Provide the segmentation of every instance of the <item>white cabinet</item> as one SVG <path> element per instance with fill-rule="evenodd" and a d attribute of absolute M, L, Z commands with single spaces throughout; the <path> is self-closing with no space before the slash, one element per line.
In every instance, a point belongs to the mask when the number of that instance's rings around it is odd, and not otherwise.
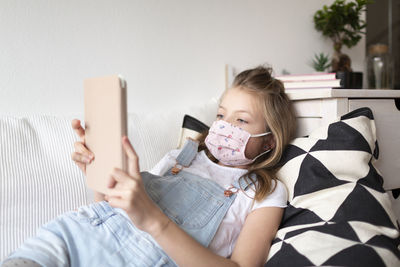
<path fill-rule="evenodd" d="M 368 107 L 373 111 L 377 132 L 377 136 L 379 148 L 379 158 L 375 165 L 382 175 L 384 179 L 384 186 L 386 190 L 400 188 L 400 90 L 381 90 L 351 89 L 294 89 L 285 91 L 293 101 L 298 120 L 298 127 L 297 136 L 304 136 L 309 134 L 313 129 L 336 120 L 340 116 L 361 107 Z"/>

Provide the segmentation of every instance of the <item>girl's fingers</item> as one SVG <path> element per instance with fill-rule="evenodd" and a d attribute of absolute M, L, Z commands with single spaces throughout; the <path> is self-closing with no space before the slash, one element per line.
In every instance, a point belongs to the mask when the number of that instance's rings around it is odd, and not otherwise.
<path fill-rule="evenodd" d="M 114 188 L 117 184 L 121 186 L 128 187 L 133 187 L 136 182 L 135 180 L 134 182 L 134 177 L 129 176 L 127 173 L 120 169 L 116 168 L 115 167 L 110 175 L 110 179 L 108 184 L 108 188 Z"/>
<path fill-rule="evenodd" d="M 110 177 L 107 185 L 107 188 L 114 188 L 117 183 L 117 181 L 112 177 Z"/>
<path fill-rule="evenodd" d="M 72 127 L 75 131 L 83 143 L 85 140 L 85 131 L 82 127 L 80 122 L 81 121 L 77 119 L 73 119 L 71 123 L 72 125 Z"/>
<path fill-rule="evenodd" d="M 125 189 L 112 189 L 108 191 L 107 196 L 109 198 L 120 198 L 125 199 L 128 195 L 129 197 L 130 191 L 126 189 Z"/>
<path fill-rule="evenodd" d="M 83 172 L 86 176 L 86 164 L 88 164 L 88 163 L 84 161 L 88 159 L 82 159 L 83 156 L 78 153 L 74 152 L 75 153 L 72 153 L 71 157 L 72 159 L 78 166 Z"/>
<path fill-rule="evenodd" d="M 77 163 L 89 164 L 92 160 L 93 159 L 89 157 L 84 154 L 76 152 L 73 152 L 71 156 L 72 160 L 76 162 Z"/>
<path fill-rule="evenodd" d="M 74 145 L 75 151 L 84 155 L 88 157 L 89 158 L 94 159 L 94 153 L 92 152 L 88 149 L 87 148 L 84 144 L 85 143 L 79 142 L 75 142 Z"/>
<path fill-rule="evenodd" d="M 120 198 L 114 197 L 107 197 L 106 200 L 108 201 L 109 205 L 115 208 L 120 208 L 125 210 L 129 207 L 128 203 L 124 200 Z"/>
<path fill-rule="evenodd" d="M 81 163 L 77 163 L 78 167 L 82 170 L 85 175 L 86 175 L 86 164 Z"/>
<path fill-rule="evenodd" d="M 128 173 L 132 176 L 136 177 L 140 172 L 139 164 L 139 160 L 137 155 L 127 136 L 123 136 L 122 139 L 123 146 L 127 156 L 128 156 Z"/>

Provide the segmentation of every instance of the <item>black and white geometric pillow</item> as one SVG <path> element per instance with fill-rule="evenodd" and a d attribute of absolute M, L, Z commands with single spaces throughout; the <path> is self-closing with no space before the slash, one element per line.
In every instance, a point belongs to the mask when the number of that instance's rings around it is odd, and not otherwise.
<path fill-rule="evenodd" d="M 281 224 L 271 248 L 266 266 L 318 266 L 325 265 L 348 266 L 400 266 L 399 237 L 398 223 L 392 210 L 389 197 L 382 187 L 383 179 L 373 165 L 379 154 L 373 115 L 369 108 L 361 108 L 342 116 L 339 120 L 317 130 L 306 137 L 294 139 L 285 151 L 281 164 L 283 165 L 278 174 L 279 179 L 287 186 L 289 197 L 288 206 L 285 210 Z"/>

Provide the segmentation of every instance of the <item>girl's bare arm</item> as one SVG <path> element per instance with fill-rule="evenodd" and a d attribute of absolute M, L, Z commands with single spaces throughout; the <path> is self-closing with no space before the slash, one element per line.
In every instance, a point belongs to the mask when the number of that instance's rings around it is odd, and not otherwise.
<path fill-rule="evenodd" d="M 272 241 L 275 235 L 281 220 L 283 212 L 283 208 L 271 207 L 267 207 L 258 209 L 249 214 L 242 229 L 230 260 L 215 254 L 208 249 L 202 246 L 187 234 L 175 224 L 171 222 L 157 235 L 153 236 L 169 256 L 176 261 L 179 266 L 263 266 L 266 261 Z M 161 229 L 163 224 L 159 224 Z"/>

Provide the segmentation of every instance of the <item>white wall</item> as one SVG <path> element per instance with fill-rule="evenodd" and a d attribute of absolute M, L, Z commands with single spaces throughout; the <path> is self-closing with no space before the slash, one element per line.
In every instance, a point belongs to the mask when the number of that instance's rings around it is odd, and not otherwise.
<path fill-rule="evenodd" d="M 330 4 L 334 0 L 245 0 L 241 1 L 225 0 L 114 0 L 0 0 L 0 113 L 17 115 L 30 113 L 74 114 L 83 112 L 83 79 L 89 77 L 120 73 L 128 80 L 128 111 L 161 110 L 205 101 L 220 94 L 224 88 L 224 65 L 228 63 L 239 70 L 269 62 L 279 75 L 284 68 L 292 73 L 313 72 L 308 63 L 316 51 L 332 54 L 331 43 L 314 30 L 312 15 L 324 4 Z M 353 69 L 361 71 L 365 52 L 365 40 L 349 52 L 353 62 Z"/>

